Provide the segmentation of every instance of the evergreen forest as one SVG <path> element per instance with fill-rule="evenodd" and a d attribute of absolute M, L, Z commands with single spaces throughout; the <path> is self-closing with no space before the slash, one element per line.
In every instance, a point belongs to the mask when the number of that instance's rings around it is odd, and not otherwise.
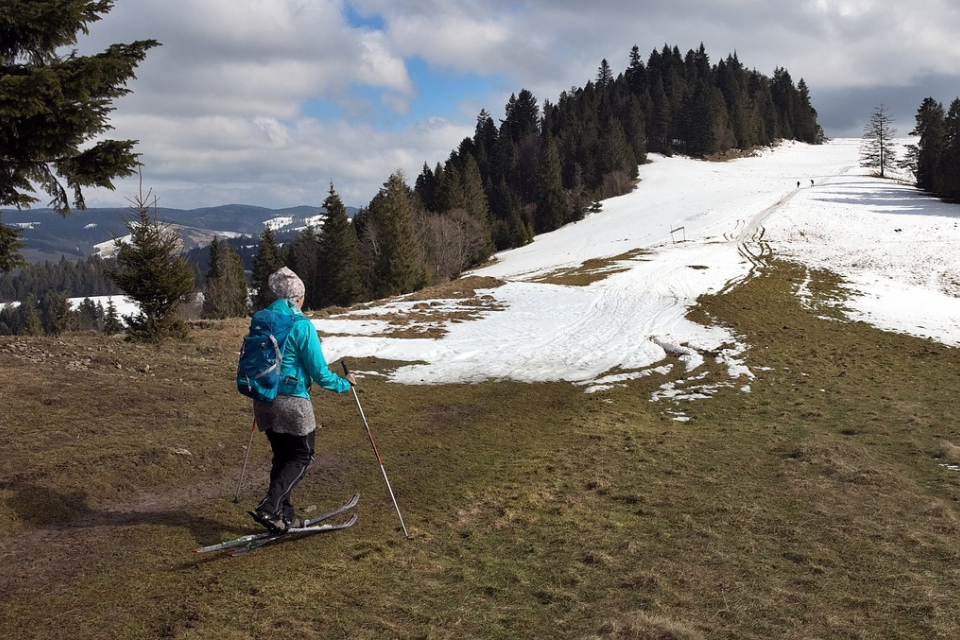
<path fill-rule="evenodd" d="M 485 109 L 478 115 L 473 136 L 464 138 L 444 163 L 424 167 L 411 183 L 400 170 L 388 178 L 377 195 L 350 220 L 333 184 L 323 205 L 326 215 L 320 228 L 307 227 L 291 239 L 277 237 L 268 227 L 258 239 L 215 240 L 210 247 L 187 257 L 195 272 L 195 290 L 205 293 L 200 313 L 215 318 L 243 315 L 268 303 L 266 276 L 285 264 L 299 274 L 307 286 L 306 309 L 340 306 L 402 294 L 452 279 L 487 260 L 496 251 L 522 246 L 538 234 L 552 231 L 599 208 L 599 201 L 631 191 L 648 153 L 675 154 L 718 160 L 786 138 L 816 144 L 824 138 L 804 80 L 795 83 L 786 69 L 776 68 L 771 78 L 742 64 L 734 52 L 713 65 L 702 45 L 682 55 L 677 46 L 654 49 L 644 61 L 637 46 L 631 48 L 626 69 L 616 75 L 606 59 L 601 62 L 595 78 L 542 103 L 526 88 L 510 96 L 499 124 Z M 64 263 L 25 267 L 0 279 L 0 300 L 42 299 L 51 289 L 72 297 L 110 294 L 109 271 L 93 257 L 71 268 Z M 22 323 L 8 317 L 0 331 L 16 333 Z M 238 277 L 241 266 L 250 279 Z"/>
<path fill-rule="evenodd" d="M 918 143 L 909 147 L 908 164 L 915 174 L 918 187 L 948 202 L 960 202 L 960 98 L 955 98 L 950 104 L 948 110 L 944 110 L 943 104 L 931 97 L 926 97 L 916 113 L 916 125 L 911 135 L 920 137 Z"/>
<path fill-rule="evenodd" d="M 0 274 L 0 302 L 21 301 L 31 294 L 40 299 L 49 290 L 61 291 L 68 297 L 90 297 L 120 294 L 119 290 L 107 275 L 108 262 L 97 256 L 90 256 L 86 260 L 74 261 L 63 258 L 57 262 L 46 262 L 25 265 L 16 272 Z"/>

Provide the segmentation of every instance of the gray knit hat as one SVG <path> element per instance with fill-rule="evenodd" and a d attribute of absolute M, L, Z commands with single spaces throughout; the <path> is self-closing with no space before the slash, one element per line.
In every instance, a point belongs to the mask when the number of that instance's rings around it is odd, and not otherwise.
<path fill-rule="evenodd" d="M 283 267 L 268 277 L 268 285 L 272 293 L 281 299 L 296 300 L 305 294 L 305 287 L 302 281 L 293 271 L 286 267 Z"/>

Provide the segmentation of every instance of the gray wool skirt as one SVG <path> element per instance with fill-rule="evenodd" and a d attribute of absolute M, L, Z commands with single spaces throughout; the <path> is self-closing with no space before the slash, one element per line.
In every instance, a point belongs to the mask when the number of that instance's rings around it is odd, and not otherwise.
<path fill-rule="evenodd" d="M 295 396 L 279 395 L 271 402 L 265 402 L 254 400 L 254 413 L 259 430 L 264 431 L 270 430 L 279 433 L 301 436 L 307 435 L 316 429 L 316 420 L 313 406 L 310 399 Z"/>

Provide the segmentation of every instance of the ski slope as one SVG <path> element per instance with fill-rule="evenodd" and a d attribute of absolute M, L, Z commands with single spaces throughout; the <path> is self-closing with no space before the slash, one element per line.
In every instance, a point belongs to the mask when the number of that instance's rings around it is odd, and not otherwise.
<path fill-rule="evenodd" d="M 470 320 L 445 322 L 445 336 L 435 339 L 389 337 L 390 320 L 407 314 L 419 303 L 402 299 L 372 309 L 314 321 L 323 335 L 326 358 L 375 356 L 409 363 L 390 374 L 393 381 L 406 384 L 433 384 L 502 379 L 536 382 L 566 380 L 593 392 L 641 376 L 662 373 L 667 352 L 677 355 L 692 378 L 708 353 L 728 366 L 731 383 L 747 388 L 752 374 L 743 356 L 749 345 L 723 327 L 694 324 L 685 316 L 700 295 L 723 291 L 750 276 L 771 255 L 837 271 L 852 283 L 851 316 L 891 330 L 925 336 L 953 345 L 960 343 L 960 273 L 949 257 L 960 244 L 960 208 L 927 198 L 912 187 L 870 177 L 859 166 L 859 140 L 844 139 L 817 146 L 789 142 L 751 157 L 721 163 L 657 156 L 640 168 L 640 184 L 631 194 L 605 201 L 601 211 L 549 234 L 539 235 L 531 245 L 497 254 L 495 263 L 471 273 L 500 279 L 504 285 L 479 292 L 494 302 Z M 566 286 L 552 282 L 549 275 L 581 267 L 588 260 L 609 259 L 609 275 L 586 286 Z M 451 310 L 468 303 L 445 299 L 433 308 Z M 665 386 L 663 396 L 680 392 Z"/>

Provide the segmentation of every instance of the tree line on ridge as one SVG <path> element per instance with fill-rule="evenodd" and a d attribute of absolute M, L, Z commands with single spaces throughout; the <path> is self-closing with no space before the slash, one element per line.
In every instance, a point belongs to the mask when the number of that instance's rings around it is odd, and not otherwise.
<path fill-rule="evenodd" d="M 562 92 L 556 102 L 539 100 L 526 88 L 510 97 L 499 125 L 485 109 L 478 115 L 473 136 L 464 138 L 444 163 L 424 167 L 411 185 L 400 170 L 389 177 L 368 205 L 360 209 L 351 222 L 333 184 L 323 205 L 325 217 L 320 227 L 306 227 L 290 243 L 280 244 L 269 227 L 257 239 L 215 239 L 209 248 L 208 269 L 184 269 L 179 255 L 166 256 L 185 282 L 172 288 L 203 291 L 202 316 L 211 318 L 240 317 L 267 303 L 265 282 L 268 274 L 285 264 L 297 272 L 307 285 L 306 309 L 340 306 L 407 293 L 458 277 L 463 271 L 486 261 L 496 251 L 522 246 L 535 236 L 581 219 L 604 199 L 630 192 L 649 153 L 681 154 L 702 158 L 718 158 L 787 138 L 815 144 L 824 138 L 804 80 L 795 85 L 786 69 L 776 68 L 772 78 L 744 66 L 734 53 L 713 65 L 702 46 L 683 55 L 676 46 L 653 50 L 644 62 L 636 45 L 631 49 L 627 69 L 615 76 L 607 60 L 602 61 L 595 78 L 582 87 Z M 137 267 L 133 260 L 128 265 L 112 263 L 102 272 L 115 282 Z M 2 293 L 27 290 L 23 282 L 14 284 L 1 279 Z M 242 257 L 250 244 L 257 245 L 252 259 Z M 13 281 L 31 271 L 25 268 L 12 276 Z M 141 215 L 142 224 L 159 224 Z M 30 289 L 41 301 L 43 293 Z"/>

